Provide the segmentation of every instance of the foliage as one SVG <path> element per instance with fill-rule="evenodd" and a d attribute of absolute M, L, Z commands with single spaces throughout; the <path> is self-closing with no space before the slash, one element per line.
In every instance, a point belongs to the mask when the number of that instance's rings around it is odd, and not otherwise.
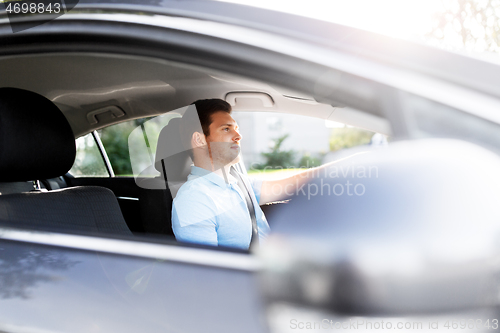
<path fill-rule="evenodd" d="M 120 126 L 111 126 L 101 131 L 100 134 L 101 140 L 106 150 L 108 157 L 113 168 L 114 174 L 119 175 L 132 174 L 128 145 L 128 137 L 131 131 L 135 128 L 135 124 L 130 122 L 120 124 Z"/>
<path fill-rule="evenodd" d="M 274 145 L 269 153 L 260 153 L 266 159 L 265 163 L 257 165 L 256 168 L 258 169 L 281 167 L 286 168 L 295 166 L 294 161 L 296 152 L 292 150 L 281 150 L 281 146 L 285 140 L 289 137 L 289 134 L 286 134 L 273 140 L 274 141 Z"/>
<path fill-rule="evenodd" d="M 99 151 L 92 135 L 88 133 L 88 135 L 78 138 L 76 142 L 77 148 L 77 153 L 75 158 L 75 162 L 70 171 L 71 174 L 75 176 L 94 176 L 92 177 L 108 176 L 107 170 L 102 158 L 100 151 Z"/>
<path fill-rule="evenodd" d="M 313 156 L 308 152 L 304 153 L 298 164 L 295 164 L 295 157 L 297 152 L 290 150 L 283 150 L 281 149 L 283 142 L 289 137 L 289 133 L 278 138 L 274 139 L 274 144 L 270 152 L 260 154 L 266 159 L 266 161 L 253 167 L 255 169 L 280 168 L 288 168 L 295 167 L 304 168 L 320 166 L 322 163 L 322 156 Z M 369 144 L 374 133 L 372 132 L 356 128 L 345 127 L 334 129 L 330 137 L 330 150 L 334 151 L 338 150 L 366 144 Z"/>
<path fill-rule="evenodd" d="M 374 133 L 372 132 L 357 128 L 349 128 L 346 127 L 342 128 L 337 128 L 333 130 L 330 139 L 330 151 L 336 151 L 342 149 L 349 148 L 370 143 L 371 138 Z"/>
<path fill-rule="evenodd" d="M 145 123 L 152 118 L 142 118 L 114 125 L 106 128 L 99 131 L 101 140 L 110 160 L 115 175 L 130 175 L 133 173 L 131 165 L 128 141 L 129 136 L 132 131 Z M 160 129 L 155 122 L 147 125 L 149 134 L 156 138 L 159 133 Z M 155 145 L 151 147 L 151 152 L 154 154 L 156 150 L 156 140 L 147 143 Z"/>
<path fill-rule="evenodd" d="M 306 152 L 302 157 L 299 162 L 298 167 L 301 168 L 307 168 L 320 166 L 322 163 L 322 158 L 320 157 L 314 157 L 309 154 L 311 153 Z"/>
<path fill-rule="evenodd" d="M 491 51 L 496 52 L 500 51 L 500 0 L 450 0 L 442 11 L 435 13 L 432 29 L 426 36 L 430 40 L 434 39 L 440 41 L 446 38 L 450 43 L 453 38 L 458 42 L 469 49 L 473 49 L 477 51 Z"/>

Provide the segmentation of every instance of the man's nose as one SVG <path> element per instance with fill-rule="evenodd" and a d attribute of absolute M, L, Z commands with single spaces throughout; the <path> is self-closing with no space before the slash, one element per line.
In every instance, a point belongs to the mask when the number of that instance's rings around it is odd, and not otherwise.
<path fill-rule="evenodd" d="M 238 130 L 235 130 L 236 135 L 233 137 L 233 141 L 238 142 L 242 139 L 242 136 Z"/>

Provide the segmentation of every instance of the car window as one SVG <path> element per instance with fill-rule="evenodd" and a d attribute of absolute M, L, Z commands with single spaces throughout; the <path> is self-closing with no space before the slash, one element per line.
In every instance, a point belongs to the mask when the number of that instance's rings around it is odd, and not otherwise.
<path fill-rule="evenodd" d="M 101 141 L 104 148 L 104 152 L 107 156 L 114 172 L 114 176 L 130 177 L 139 175 L 133 173 L 130 156 L 130 149 L 134 150 L 131 155 L 138 156 L 137 160 L 148 166 L 154 161 L 159 133 L 163 127 L 167 125 L 170 119 L 181 116 L 174 113 L 168 113 L 160 116 L 137 119 L 113 125 L 96 131 Z M 91 133 L 90 133 L 76 140 L 77 150 L 77 154 L 74 165 L 69 172 L 76 177 L 109 177 L 104 160 L 94 139 Z M 141 174 L 141 176 L 157 176 L 156 171 L 149 174 Z M 140 149 L 136 147 L 141 147 L 146 143 L 146 149 Z"/>
<path fill-rule="evenodd" d="M 286 177 L 306 168 L 315 167 L 349 155 L 354 147 L 387 144 L 387 137 L 381 134 L 350 126 L 345 124 L 312 117 L 270 112 L 234 112 L 233 117 L 238 123 L 243 138 L 241 142 L 243 160 L 248 174 L 263 179 L 273 179 Z"/>
<path fill-rule="evenodd" d="M 160 116 L 137 119 L 110 126 L 97 131 L 112 166 L 115 176 L 128 176 L 126 177 L 138 176 L 138 172 L 134 173 L 130 156 L 135 156 L 140 155 L 139 160 L 148 165 L 152 164 L 151 161 L 154 161 L 159 134 L 163 127 L 165 127 L 171 119 L 180 116 L 171 112 Z M 141 174 L 141 176 L 148 176 L 152 177 L 157 175 L 156 171 L 149 174 Z M 144 143 L 146 149 L 140 149 L 136 147 L 141 147 Z"/>
<path fill-rule="evenodd" d="M 159 176 L 159 172 L 155 168 L 156 153 L 160 132 L 169 124 L 170 120 L 182 117 L 181 113 L 178 113 L 179 110 L 174 110 L 158 116 L 144 119 L 133 128 L 128 137 L 129 164 L 131 162 L 131 167 L 134 177 L 154 177 Z"/>
<path fill-rule="evenodd" d="M 92 134 L 90 133 L 82 137 L 81 137 L 76 140 L 76 148 L 77 150 L 74 164 L 70 170 L 69 173 L 76 177 L 109 177 L 109 174 L 106 168 L 104 161 Z"/>
<path fill-rule="evenodd" d="M 134 128 L 140 125 L 145 119 L 137 119 L 121 123 L 104 128 L 97 131 L 110 162 L 112 168 L 114 172 L 115 176 L 132 176 L 132 170 L 130 160 L 128 145 L 128 137 Z"/>

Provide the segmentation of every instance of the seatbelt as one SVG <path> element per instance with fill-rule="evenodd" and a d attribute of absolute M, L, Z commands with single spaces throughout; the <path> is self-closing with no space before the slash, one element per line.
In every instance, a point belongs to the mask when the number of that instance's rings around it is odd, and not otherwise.
<path fill-rule="evenodd" d="M 230 174 L 236 178 L 237 184 L 240 188 L 246 200 L 247 206 L 250 214 L 252 225 L 252 235 L 250 245 L 253 246 L 258 244 L 259 242 L 258 229 L 255 212 L 255 208 L 252 200 L 250 194 L 249 190 L 242 178 L 240 174 L 232 166 L 231 169 Z"/>

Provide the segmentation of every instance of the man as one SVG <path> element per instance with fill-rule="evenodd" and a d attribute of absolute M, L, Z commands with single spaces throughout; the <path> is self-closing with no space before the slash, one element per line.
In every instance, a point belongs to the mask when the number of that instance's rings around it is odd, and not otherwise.
<path fill-rule="evenodd" d="M 173 203 L 172 216 L 172 227 L 177 240 L 201 244 L 248 249 L 251 243 L 261 241 L 265 238 L 270 229 L 266 219 L 259 205 L 283 199 L 294 192 L 297 187 L 303 185 L 311 174 L 312 169 L 292 177 L 275 181 L 266 181 L 250 180 L 244 175 L 236 173 L 232 166 L 240 161 L 240 143 L 242 138 L 237 123 L 231 116 L 231 106 L 225 101 L 217 99 L 195 101 L 196 111 L 183 116 L 181 134 L 185 143 L 192 149 L 193 166 L 187 182 L 180 188 Z M 258 235 L 254 229 L 252 242 L 252 224 L 256 224 Z M 252 203 L 248 204 L 248 194 Z M 251 212 L 252 205 L 255 211 Z"/>

